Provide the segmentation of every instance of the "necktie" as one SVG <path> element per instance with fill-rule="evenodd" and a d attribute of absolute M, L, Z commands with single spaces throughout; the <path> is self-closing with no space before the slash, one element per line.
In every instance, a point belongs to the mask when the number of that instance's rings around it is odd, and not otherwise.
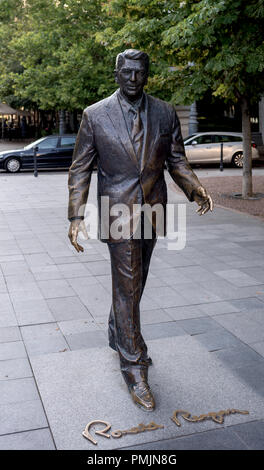
<path fill-rule="evenodd" d="M 132 126 L 131 135 L 132 141 L 137 157 L 140 158 L 141 148 L 142 148 L 143 134 L 144 130 L 143 129 L 142 121 L 141 121 L 139 109 L 135 110 L 134 108 L 129 109 L 132 111 L 133 115 Z"/>

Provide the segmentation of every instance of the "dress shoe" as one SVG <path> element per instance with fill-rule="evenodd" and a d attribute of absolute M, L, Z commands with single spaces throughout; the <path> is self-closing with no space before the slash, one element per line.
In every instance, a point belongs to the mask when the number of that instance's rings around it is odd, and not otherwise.
<path fill-rule="evenodd" d="M 155 401 L 153 395 L 149 386 L 147 382 L 140 382 L 130 387 L 129 388 L 130 393 L 133 400 L 135 404 L 145 411 L 153 411 L 155 408 Z"/>

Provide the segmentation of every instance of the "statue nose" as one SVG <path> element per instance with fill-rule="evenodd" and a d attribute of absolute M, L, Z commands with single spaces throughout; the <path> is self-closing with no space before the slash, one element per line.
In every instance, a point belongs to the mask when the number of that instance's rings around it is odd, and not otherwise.
<path fill-rule="evenodd" d="M 134 71 L 132 71 L 131 76 L 131 81 L 135 81 L 136 77 L 136 72 Z"/>

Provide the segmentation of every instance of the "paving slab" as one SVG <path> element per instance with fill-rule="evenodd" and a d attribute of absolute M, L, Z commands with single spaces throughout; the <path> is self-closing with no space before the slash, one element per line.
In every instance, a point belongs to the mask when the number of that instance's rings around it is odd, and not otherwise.
<path fill-rule="evenodd" d="M 40 337 L 36 339 L 28 340 L 25 341 L 25 345 L 29 356 L 40 355 L 58 352 L 62 353 L 68 350 L 69 348 L 68 344 L 62 334 L 56 336 L 46 336 Z"/>
<path fill-rule="evenodd" d="M 84 318 L 82 319 L 74 320 L 70 320 L 59 322 L 58 321 L 58 326 L 63 334 L 64 335 L 72 335 L 85 332 L 89 332 L 93 331 L 100 330 L 100 329 L 96 323 L 95 320 L 88 318 Z"/>
<path fill-rule="evenodd" d="M 213 356 L 220 360 L 230 368 L 235 369 L 246 366 L 252 364 L 253 366 L 256 362 L 261 363 L 264 369 L 264 358 L 250 347 L 245 344 L 241 343 L 239 346 L 216 351 L 211 353 Z"/>
<path fill-rule="evenodd" d="M 217 300 L 228 301 L 247 298 L 256 296 L 256 292 L 260 291 L 260 286 L 254 286 L 238 287 L 233 285 L 228 281 L 219 277 L 219 281 L 216 283 L 215 281 L 197 282 L 197 288 L 198 284 L 204 289 L 218 296 Z M 204 302 L 199 302 L 202 303 Z"/>
<path fill-rule="evenodd" d="M 61 273 L 56 265 L 47 265 L 49 266 L 45 266 L 31 267 L 31 270 L 34 276 L 35 280 L 39 281 L 41 280 L 62 279 L 63 277 L 62 273 Z"/>
<path fill-rule="evenodd" d="M 66 280 L 62 279 L 58 280 L 52 280 L 38 281 L 38 285 L 45 299 L 61 297 L 65 297 L 74 296 L 74 292 L 73 290 Z"/>
<path fill-rule="evenodd" d="M 21 340 L 21 335 L 18 327 L 14 326 L 12 327 L 0 327 L 0 343 L 13 341 L 17 341 Z"/>
<path fill-rule="evenodd" d="M 210 302 L 214 302 L 222 300 L 221 297 L 212 292 L 209 288 L 208 289 L 205 283 L 202 288 L 202 281 L 199 286 L 196 280 L 195 282 L 184 284 L 181 286 L 173 286 L 175 290 L 178 294 L 182 295 L 185 300 L 185 304 L 198 304 Z M 215 282 L 214 280 L 209 282 Z"/>
<path fill-rule="evenodd" d="M 264 408 L 263 397 L 242 377 L 215 358 L 193 337 L 187 335 L 148 341 L 149 351 L 154 364 L 149 370 L 149 381 L 156 399 L 157 409 L 148 415 L 133 404 L 119 370 L 118 356 L 108 348 L 98 348 L 32 357 L 31 362 L 55 441 L 57 449 L 84 449 L 89 450 L 128 447 L 166 439 L 170 439 L 210 430 L 217 430 L 225 427 L 264 418 Z M 111 423 L 113 430 L 130 428 L 141 423 L 147 424 L 151 421 L 164 426 L 164 429 L 126 436 L 120 439 L 105 439 L 97 435 L 98 444 L 97 448 L 82 436 L 82 432 L 88 422 L 101 418 Z M 187 410 L 197 415 L 211 411 L 217 411 L 231 408 L 250 411 L 249 415 L 233 414 L 226 417 L 224 426 L 209 420 L 198 423 L 190 423 L 181 419 L 181 427 L 177 427 L 170 419 L 174 410 L 179 409 Z"/>
<path fill-rule="evenodd" d="M 33 375 L 32 372 L 29 362 L 27 358 L 17 358 L 19 359 L 1 360 L 0 361 L 0 380 L 11 380 L 21 378 L 30 377 Z"/>
<path fill-rule="evenodd" d="M 241 424 L 234 426 L 230 428 L 233 432 L 241 438 L 251 450 L 264 450 L 264 421 L 258 421 L 245 424 Z"/>
<path fill-rule="evenodd" d="M 47 302 L 43 299 L 31 299 L 27 300 L 23 299 L 13 301 L 14 308 L 17 319 L 17 323 L 21 326 L 24 325 L 45 323 L 54 321 L 54 318 L 48 306 Z"/>
<path fill-rule="evenodd" d="M 8 294 L 6 293 L 1 293 L 0 296 L 0 327 L 7 327 L 16 326 L 17 324 L 17 319 L 15 315 L 12 303 Z"/>
<path fill-rule="evenodd" d="M 181 327 L 186 332 L 191 335 L 194 335 L 204 333 L 213 330 L 224 331 L 224 328 L 219 325 L 215 320 L 210 317 L 200 317 L 202 318 L 197 318 L 182 320 L 176 321 L 177 325 Z"/>
<path fill-rule="evenodd" d="M 48 449 L 54 446 L 40 400 L 36 398 L 30 361 L 33 365 L 41 395 L 59 448 L 97 449 L 80 435 L 89 419 L 108 419 L 114 429 L 124 429 L 153 420 L 166 426 L 163 430 L 108 440 L 98 436 L 98 448 L 150 446 L 149 449 L 232 449 L 263 448 L 263 432 L 264 348 L 263 335 L 264 319 L 263 222 L 245 215 L 219 208 L 204 218 L 196 217 L 194 204 L 187 203 L 187 245 L 181 252 L 168 251 L 168 240 L 159 238 L 152 260 L 146 289 L 141 304 L 141 321 L 154 365 L 150 369 L 150 381 L 157 400 L 157 410 L 149 415 L 136 408 L 131 401 L 119 370 L 118 354 L 107 348 L 107 325 L 111 300 L 111 282 L 108 246 L 94 239 L 84 242 L 85 252 L 78 255 L 67 239 L 67 173 L 44 173 L 37 186 L 32 174 L 4 176 L 1 187 L 0 254 L 0 390 L 3 397 L 0 407 L 0 448 L 21 449 Z M 181 419 L 182 425 L 179 429 L 170 419 L 173 409 L 182 408 L 196 414 L 230 408 L 250 409 L 250 415 L 228 415 L 223 426 L 213 422 L 189 423 Z M 186 203 L 186 197 L 169 190 L 170 201 Z M 91 196 L 96 199 L 96 175 L 92 175 Z M 21 327 L 26 350 L 17 327 Z"/>
<path fill-rule="evenodd" d="M 216 330 L 198 334 L 195 336 L 196 340 L 200 342 L 208 351 L 213 351 L 240 346 L 241 342 L 236 336 L 232 334 L 228 331 L 224 329 L 223 331 Z"/>
<path fill-rule="evenodd" d="M 251 343 L 250 346 L 261 355 L 264 357 L 264 341 L 260 341 L 262 342 Z"/>
<path fill-rule="evenodd" d="M 65 338 L 70 347 L 71 350 L 85 349 L 97 347 L 103 347 L 107 346 L 108 342 L 105 332 L 98 330 L 92 331 L 82 332 L 69 335 L 65 335 Z"/>
<path fill-rule="evenodd" d="M 22 273 L 27 273 L 29 272 L 29 268 L 26 262 L 24 260 L 22 261 L 17 261 L 1 262 L 1 268 L 5 276 L 6 275 Z M 32 232 L 30 232 L 30 236 L 32 237 Z"/>
<path fill-rule="evenodd" d="M 250 318 L 247 313 L 231 313 L 233 314 L 218 315 L 214 318 L 218 321 L 217 322 L 228 330 L 242 341 L 246 343 L 252 343 L 264 340 L 264 330 L 263 326 L 261 327 L 260 323 L 254 319 Z"/>
<path fill-rule="evenodd" d="M 72 278 L 76 277 L 77 278 L 85 276 L 87 276 L 89 273 L 88 269 L 86 268 L 84 263 L 76 263 L 72 265 L 73 264 L 62 264 L 58 265 L 58 269 L 64 278 Z"/>
<path fill-rule="evenodd" d="M 26 351 L 24 345 L 22 341 L 16 341 L 14 342 L 0 343 L 0 356 L 1 360 L 6 360 L 26 357 Z"/>
<path fill-rule="evenodd" d="M 56 337 L 61 336 L 61 334 L 59 330 L 59 328 L 56 322 L 52 322 L 54 323 L 39 324 L 26 326 L 21 327 L 21 332 L 23 339 L 25 342 L 29 341 L 33 339 L 37 339 L 45 337 L 56 336 Z"/>
<path fill-rule="evenodd" d="M 178 293 L 171 287 L 166 286 L 166 287 L 145 288 L 145 291 L 142 300 L 145 296 L 156 303 L 159 307 L 163 308 L 167 308 L 176 306 L 180 306 L 188 304 L 188 301 L 183 297 L 182 292 Z"/>
<path fill-rule="evenodd" d="M 234 371 L 237 376 L 238 377 L 246 383 L 255 391 L 261 395 L 263 401 L 263 397 L 264 393 L 263 394 L 264 386 L 264 372 L 263 363 L 258 361 L 259 362 L 255 361 L 254 363 L 246 364 L 241 367 L 238 368 Z"/>
<path fill-rule="evenodd" d="M 219 301 L 221 302 L 216 302 L 212 303 L 204 304 L 199 305 L 199 310 L 203 312 L 205 314 L 211 316 L 228 313 L 238 312 L 240 310 L 239 306 L 236 306 L 233 301 L 228 302 L 224 301 Z"/>
<path fill-rule="evenodd" d="M 220 429 L 203 432 L 201 432 L 191 436 L 181 437 L 174 439 L 154 442 L 122 449 L 123 450 L 173 450 L 248 450 L 249 448 L 240 438 L 240 436 L 236 434 L 229 429 Z"/>
<path fill-rule="evenodd" d="M 230 302 L 233 306 L 237 308 L 237 311 L 248 311 L 252 312 L 260 310 L 264 312 L 264 308 L 263 304 L 260 299 L 256 298 L 257 297 L 253 297 L 251 298 L 246 298 L 242 300 L 238 299 L 239 300 L 231 300 Z M 233 313 L 231 312 L 221 312 L 224 313 Z"/>
<path fill-rule="evenodd" d="M 60 298 L 51 299 L 47 299 L 47 303 L 52 313 L 55 320 L 59 321 L 74 320 L 87 318 L 88 319 L 92 319 L 91 315 L 88 310 L 83 304 L 77 296 Z"/>
<path fill-rule="evenodd" d="M 36 386 L 33 378 L 19 378 L 21 379 L 8 380 L 4 381 L 0 381 L 0 389 L 1 403 L 2 405 L 7 404 L 33 400 L 37 400 L 39 398 Z"/>
<path fill-rule="evenodd" d="M 14 433 L 22 431 L 27 431 L 32 429 L 47 428 L 48 425 L 43 408 L 40 400 L 34 400 L 4 405 L 0 405 L 0 414 L 1 418 L 0 423 L 0 435 L 4 435 L 10 433 Z"/>
<path fill-rule="evenodd" d="M 91 274 L 96 275 L 100 275 L 111 274 L 111 265 L 109 261 L 103 260 L 105 261 L 95 261 L 88 263 L 86 263 L 86 267 Z"/>
<path fill-rule="evenodd" d="M 48 428 L 41 429 L 25 432 L 16 433 L 5 435 L 0 436 L 0 450 L 54 450 L 55 448 L 53 440 L 50 432 Z"/>
<path fill-rule="evenodd" d="M 189 305 L 187 306 L 175 307 L 169 308 L 165 308 L 164 311 L 170 316 L 172 320 L 185 320 L 191 318 L 197 318 L 207 316 L 207 314 L 203 312 L 202 311 L 200 307 L 202 306 L 198 305 Z"/>
<path fill-rule="evenodd" d="M 142 325 L 145 324 L 152 324 L 165 322 L 169 322 L 173 319 L 171 317 L 168 313 L 166 313 L 165 309 L 153 309 L 149 310 L 143 310 L 141 313 L 140 320 Z"/>
<path fill-rule="evenodd" d="M 252 277 L 237 269 L 229 269 L 231 270 L 220 271 L 216 271 L 216 274 L 221 277 L 227 280 L 232 284 L 239 287 L 257 285 L 261 285 L 263 282 Z"/>
<path fill-rule="evenodd" d="M 173 336 L 185 335 L 186 333 L 184 329 L 179 325 L 178 326 L 178 322 L 164 322 L 162 323 L 148 324 L 142 325 L 142 331 L 143 337 L 147 340 L 149 340 L 161 338 Z"/>
<path fill-rule="evenodd" d="M 145 310 L 155 310 L 160 308 L 160 306 L 157 301 L 152 298 L 150 294 L 145 293 L 148 292 L 148 289 L 145 289 L 145 291 L 143 294 L 142 299 L 141 297 L 140 308 L 141 312 Z M 107 312 L 107 310 L 106 309 L 106 314 L 109 315 L 109 307 Z M 182 304 L 182 298 L 180 301 L 180 304 Z"/>

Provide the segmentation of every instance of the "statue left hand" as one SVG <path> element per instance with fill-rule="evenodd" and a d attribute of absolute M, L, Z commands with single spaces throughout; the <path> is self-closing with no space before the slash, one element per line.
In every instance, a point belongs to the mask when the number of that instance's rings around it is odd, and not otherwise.
<path fill-rule="evenodd" d="M 212 211 L 213 209 L 213 202 L 211 197 L 207 192 L 205 188 L 201 186 L 199 186 L 194 192 L 193 198 L 200 207 L 195 211 L 201 215 L 205 214 L 208 210 Z"/>

